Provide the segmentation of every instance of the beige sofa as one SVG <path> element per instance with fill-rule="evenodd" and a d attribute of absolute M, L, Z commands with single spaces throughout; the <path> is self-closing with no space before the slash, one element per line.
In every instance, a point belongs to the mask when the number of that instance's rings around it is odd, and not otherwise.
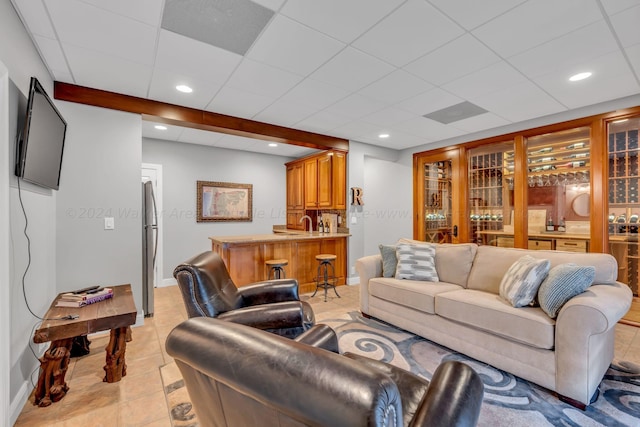
<path fill-rule="evenodd" d="M 451 245 L 443 244 L 436 247 L 435 263 L 440 282 L 426 282 L 382 277 L 382 257 L 378 255 L 363 257 L 355 263 L 360 279 L 360 308 L 363 314 L 382 320 L 554 391 L 564 400 L 583 409 L 597 396 L 598 387 L 614 356 L 615 325 L 628 310 L 632 299 L 632 292 L 628 286 L 616 281 L 618 269 L 615 258 L 607 254 L 586 254 L 555 251 L 537 251 L 468 244 Z M 570 262 L 580 265 L 593 265 L 596 270 L 594 282 L 585 292 L 573 298 L 562 307 L 556 319 L 552 319 L 538 307 L 515 308 L 499 296 L 499 285 L 504 274 L 514 262 L 525 254 L 550 260 L 551 266 Z"/>

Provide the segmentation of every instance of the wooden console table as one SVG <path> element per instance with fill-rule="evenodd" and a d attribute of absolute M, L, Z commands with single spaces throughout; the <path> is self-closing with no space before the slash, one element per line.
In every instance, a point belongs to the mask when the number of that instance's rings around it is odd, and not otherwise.
<path fill-rule="evenodd" d="M 111 286 L 114 292 L 113 298 L 79 308 L 55 307 L 61 294 L 56 297 L 45 315 L 42 324 L 36 331 L 33 338 L 34 343 L 43 343 L 51 341 L 51 345 L 40 359 L 41 370 L 35 392 L 34 404 L 44 407 L 63 398 L 69 388 L 65 380 L 73 338 L 111 329 L 110 340 L 106 348 L 106 361 L 104 382 L 116 382 L 126 375 L 125 353 L 127 341 L 131 340 L 130 325 L 135 323 L 137 313 L 130 284 Z M 70 319 L 68 315 L 78 315 L 77 319 Z"/>

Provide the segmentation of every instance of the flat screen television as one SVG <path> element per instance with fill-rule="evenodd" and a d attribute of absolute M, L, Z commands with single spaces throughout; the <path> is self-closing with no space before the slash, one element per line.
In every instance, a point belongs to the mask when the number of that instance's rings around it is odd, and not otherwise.
<path fill-rule="evenodd" d="M 33 76 L 31 80 L 24 126 L 18 139 L 18 145 L 16 151 L 16 162 L 15 175 L 27 181 L 43 187 L 58 190 L 59 186 L 62 161 L 67 124 L 62 116 L 37 79 Z"/>

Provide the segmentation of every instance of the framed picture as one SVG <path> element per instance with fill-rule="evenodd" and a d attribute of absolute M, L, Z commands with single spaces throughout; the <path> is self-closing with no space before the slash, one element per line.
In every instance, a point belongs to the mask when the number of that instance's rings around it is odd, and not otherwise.
<path fill-rule="evenodd" d="M 252 222 L 252 184 L 243 184 L 219 182 L 197 181 L 197 222 L 234 221 Z"/>

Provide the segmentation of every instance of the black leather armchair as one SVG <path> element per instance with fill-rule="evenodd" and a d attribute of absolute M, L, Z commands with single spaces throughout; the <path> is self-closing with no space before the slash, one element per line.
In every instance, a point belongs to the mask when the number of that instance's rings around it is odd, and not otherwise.
<path fill-rule="evenodd" d="M 394 366 L 353 354 L 340 355 L 315 347 L 317 343 L 337 342 L 334 331 L 326 325 L 317 325 L 298 340 L 290 340 L 256 329 L 208 318 L 197 318 L 180 323 L 168 336 L 166 346 L 168 354 L 173 357 L 182 374 L 194 408 L 202 426 L 327 426 L 336 427 L 359 426 L 476 426 L 483 396 L 483 384 L 477 373 L 467 365 L 456 361 L 448 361 L 439 366 L 430 382 Z"/>
<path fill-rule="evenodd" d="M 314 325 L 315 320 L 312 308 L 308 303 L 299 300 L 298 283 L 296 279 L 278 279 L 260 282 L 238 288 L 233 282 L 221 257 L 214 252 L 206 251 L 175 267 L 173 274 L 178 283 L 189 317 L 213 317 L 254 327 L 291 338 L 296 337 Z"/>

